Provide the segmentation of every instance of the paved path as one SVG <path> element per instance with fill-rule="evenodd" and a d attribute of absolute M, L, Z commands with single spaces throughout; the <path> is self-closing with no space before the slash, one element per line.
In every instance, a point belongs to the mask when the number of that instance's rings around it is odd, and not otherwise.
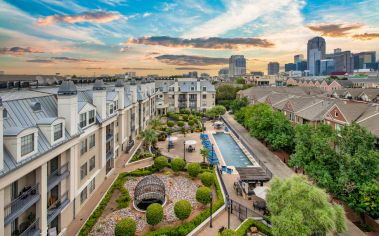
<path fill-rule="evenodd" d="M 273 175 L 281 178 L 285 178 L 295 173 L 285 164 L 277 157 L 265 146 L 256 139 L 250 136 L 249 132 L 241 125 L 237 122 L 234 119 L 230 114 L 225 114 L 223 117 L 227 122 L 236 132 L 240 136 L 239 138 L 244 140 L 251 150 L 255 153 L 256 157 L 260 159 L 273 174 Z M 347 220 L 348 231 L 343 234 L 338 234 L 345 236 L 363 236 L 367 235 L 363 232 L 349 220 Z"/>
<path fill-rule="evenodd" d="M 221 227 L 223 227 L 227 228 L 228 216 L 228 215 L 227 211 L 224 211 L 214 219 L 212 223 L 212 228 L 209 227 L 209 224 L 200 231 L 197 235 L 198 236 L 213 236 L 218 235 L 218 232 Z M 232 229 L 236 229 L 241 223 L 241 222 L 236 215 L 232 214 L 230 216 L 230 228 Z"/>
<path fill-rule="evenodd" d="M 137 142 L 132 149 L 128 154 L 124 154 L 117 158 L 115 168 L 111 174 L 107 177 L 104 180 L 87 201 L 75 218 L 70 224 L 67 228 L 65 235 L 77 235 L 81 228 L 89 217 L 94 209 L 98 206 L 97 205 L 108 190 L 111 185 L 120 173 L 132 171 L 136 169 L 146 167 L 152 165 L 152 160 L 147 160 L 136 163 L 132 163 L 125 166 L 125 164 L 134 152 L 139 145 L 139 142 Z"/>

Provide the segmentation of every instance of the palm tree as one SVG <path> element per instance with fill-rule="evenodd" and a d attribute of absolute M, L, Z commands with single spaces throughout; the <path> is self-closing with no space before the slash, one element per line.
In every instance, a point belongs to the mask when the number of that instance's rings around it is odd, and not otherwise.
<path fill-rule="evenodd" d="M 156 132 L 152 129 L 146 129 L 140 133 L 140 137 L 142 140 L 143 144 L 145 147 L 147 146 L 150 153 L 152 153 L 151 147 L 153 143 L 157 142 L 158 139 L 157 136 Z"/>
<path fill-rule="evenodd" d="M 203 163 L 205 163 L 205 159 L 208 155 L 209 152 L 208 149 L 204 148 L 203 147 L 200 151 L 201 156 L 202 154 L 203 159 Z"/>
<path fill-rule="evenodd" d="M 157 118 L 155 118 L 150 121 L 150 124 L 153 129 L 157 130 L 162 124 L 162 123 L 159 117 Z"/>

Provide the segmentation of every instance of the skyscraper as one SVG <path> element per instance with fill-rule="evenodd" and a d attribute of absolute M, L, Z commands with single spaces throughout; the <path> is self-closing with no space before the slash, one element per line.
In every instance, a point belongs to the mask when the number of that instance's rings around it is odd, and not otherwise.
<path fill-rule="evenodd" d="M 294 63 L 297 64 L 299 62 L 304 61 L 304 55 L 302 54 L 297 54 L 299 55 L 295 55 L 294 58 Z"/>
<path fill-rule="evenodd" d="M 275 75 L 279 73 L 279 63 L 277 62 L 269 62 L 268 65 L 268 75 Z"/>
<path fill-rule="evenodd" d="M 319 75 L 319 70 L 320 60 L 324 59 L 325 57 L 326 47 L 326 43 L 324 38 L 320 37 L 314 37 L 308 41 L 307 48 L 307 59 L 308 69 L 310 73 L 310 75 L 315 76 Z"/>
<path fill-rule="evenodd" d="M 245 75 L 246 73 L 246 60 L 243 55 L 232 55 L 229 60 L 229 76 L 232 77 L 236 76 Z"/>
<path fill-rule="evenodd" d="M 295 71 L 296 69 L 296 64 L 294 63 L 289 63 L 285 64 L 285 72 L 291 71 Z"/>
<path fill-rule="evenodd" d="M 365 52 L 362 52 L 354 54 L 353 55 L 353 59 L 354 69 L 377 69 L 376 56 L 376 52 L 374 51 L 369 51 Z"/>
<path fill-rule="evenodd" d="M 324 60 L 320 60 L 320 75 L 329 75 L 333 72 L 334 72 L 336 67 L 335 66 L 335 61 L 332 59 L 322 59 Z"/>

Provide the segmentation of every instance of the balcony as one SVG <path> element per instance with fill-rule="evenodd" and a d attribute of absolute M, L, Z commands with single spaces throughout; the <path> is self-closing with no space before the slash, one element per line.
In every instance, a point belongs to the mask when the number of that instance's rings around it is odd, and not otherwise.
<path fill-rule="evenodd" d="M 67 163 L 65 164 L 56 170 L 51 173 L 48 177 L 47 184 L 48 188 L 47 186 L 48 191 L 49 191 L 58 184 L 69 175 L 69 163 Z"/>
<path fill-rule="evenodd" d="M 40 235 L 39 223 L 39 219 L 38 218 L 34 220 L 24 231 L 19 234 L 19 236 L 36 236 Z"/>
<path fill-rule="evenodd" d="M 30 187 L 24 187 L 24 188 L 18 197 L 15 199 L 4 208 L 4 224 L 8 224 L 15 220 L 18 217 L 24 212 L 40 200 L 40 195 L 38 189 L 38 184 L 35 185 Z"/>
<path fill-rule="evenodd" d="M 106 160 L 108 160 L 112 158 L 113 158 L 114 152 L 112 148 L 111 150 L 109 150 L 106 154 Z"/>
<path fill-rule="evenodd" d="M 112 132 L 106 132 L 106 142 L 107 142 L 114 138 L 114 133 Z"/>
<path fill-rule="evenodd" d="M 48 207 L 47 212 L 47 223 L 50 224 L 61 212 L 69 203 L 68 191 L 67 191 L 56 201 Z"/>

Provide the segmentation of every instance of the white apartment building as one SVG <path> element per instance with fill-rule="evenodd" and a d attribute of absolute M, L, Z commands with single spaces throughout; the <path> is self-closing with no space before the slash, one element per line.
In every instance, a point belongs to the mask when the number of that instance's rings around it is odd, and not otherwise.
<path fill-rule="evenodd" d="M 208 80 L 204 80 L 193 78 L 179 78 L 174 79 L 161 79 L 156 82 L 156 87 L 160 93 L 157 97 L 157 114 L 161 115 L 171 111 L 173 112 L 177 112 L 181 109 L 187 109 L 195 111 L 205 111 L 215 105 L 216 91 L 215 86 L 211 84 Z"/>
<path fill-rule="evenodd" d="M 58 234 L 64 234 L 65 229 L 79 212 L 86 204 L 90 196 L 113 170 L 115 160 L 124 152 L 131 148 L 138 133 L 145 128 L 149 121 L 156 113 L 156 98 L 157 94 L 154 81 L 145 79 L 137 83 L 134 79 L 126 85 L 122 79 L 110 86 L 105 84 L 102 80 L 98 80 L 92 85 L 85 87 L 78 87 L 71 81 L 65 81 L 58 87 L 16 91 L 0 94 L 2 100 L 0 108 L 0 235 L 48 235 L 48 232 L 54 231 Z"/>

